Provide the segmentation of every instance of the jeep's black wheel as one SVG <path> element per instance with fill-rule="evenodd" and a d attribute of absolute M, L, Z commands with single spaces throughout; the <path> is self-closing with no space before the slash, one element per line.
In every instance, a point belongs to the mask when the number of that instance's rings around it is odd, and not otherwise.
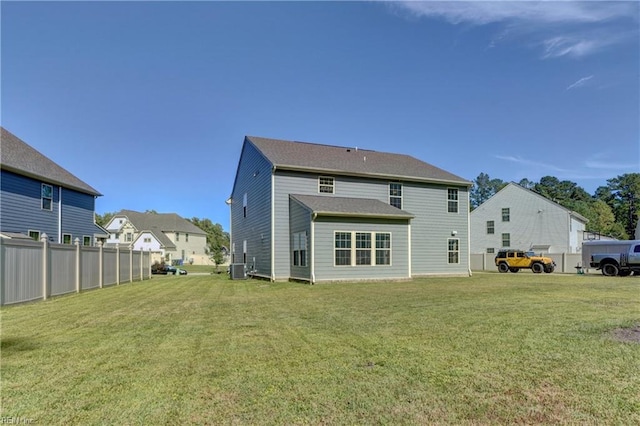
<path fill-rule="evenodd" d="M 518 268 L 513 267 L 509 268 L 509 271 L 513 273 L 515 273 L 519 272 L 520 269 Z"/>
<path fill-rule="evenodd" d="M 553 272 L 555 268 L 554 265 L 548 265 L 544 268 L 544 272 L 547 273 L 551 273 Z"/>
<path fill-rule="evenodd" d="M 509 267 L 507 263 L 506 263 L 503 262 L 498 265 L 498 269 L 500 273 L 505 273 L 509 271 Z"/>
<path fill-rule="evenodd" d="M 614 276 L 618 275 L 619 271 L 619 269 L 617 265 L 612 263 L 608 263 L 602 266 L 602 274 L 606 276 Z"/>
<path fill-rule="evenodd" d="M 532 265 L 532 269 L 533 273 L 542 273 L 544 269 L 544 268 L 543 264 L 539 263 L 535 263 Z"/>

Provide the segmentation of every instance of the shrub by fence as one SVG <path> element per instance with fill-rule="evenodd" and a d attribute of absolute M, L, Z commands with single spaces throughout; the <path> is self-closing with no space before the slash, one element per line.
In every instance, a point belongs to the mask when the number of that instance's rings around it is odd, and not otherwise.
<path fill-rule="evenodd" d="M 127 248 L 104 248 L 100 242 L 98 247 L 81 246 L 77 238 L 74 245 L 49 243 L 47 236 L 43 234 L 41 241 L 21 240 L 0 238 L 0 305 L 31 301 L 74 292 L 147 279 L 151 277 L 151 253 L 131 250 Z"/>

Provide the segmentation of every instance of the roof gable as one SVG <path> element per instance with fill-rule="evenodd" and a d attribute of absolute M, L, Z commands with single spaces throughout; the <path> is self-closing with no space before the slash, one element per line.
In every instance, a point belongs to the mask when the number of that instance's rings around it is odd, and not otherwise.
<path fill-rule="evenodd" d="M 0 168 L 11 172 L 65 187 L 84 193 L 96 196 L 102 195 L 95 189 L 72 174 L 20 139 L 0 126 Z"/>
<path fill-rule="evenodd" d="M 174 213 L 144 213 L 128 210 L 122 210 L 114 215 L 114 219 L 117 217 L 126 217 L 129 222 L 138 230 L 143 230 L 167 232 L 182 232 L 192 234 L 196 234 L 207 235 L 204 231 L 185 219 Z"/>
<path fill-rule="evenodd" d="M 335 174 L 358 175 L 392 179 L 434 182 L 470 186 L 472 183 L 458 176 L 408 155 L 381 152 L 344 147 L 247 136 L 244 140 L 249 142 L 271 162 L 276 169 L 285 169 Z"/>

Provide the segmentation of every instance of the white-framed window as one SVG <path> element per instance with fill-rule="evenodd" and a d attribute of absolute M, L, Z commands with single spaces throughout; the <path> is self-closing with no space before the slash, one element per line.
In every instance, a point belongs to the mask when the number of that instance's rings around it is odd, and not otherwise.
<path fill-rule="evenodd" d="M 62 234 L 62 243 L 65 244 L 71 244 L 72 235 L 70 234 Z"/>
<path fill-rule="evenodd" d="M 53 186 L 48 184 L 41 184 L 41 206 L 42 210 L 46 210 L 51 211 L 53 210 Z"/>
<path fill-rule="evenodd" d="M 356 232 L 355 236 L 356 244 L 356 254 L 355 258 L 356 262 L 356 265 L 371 265 L 371 251 L 372 247 L 371 242 L 371 233 Z"/>
<path fill-rule="evenodd" d="M 178 232 L 175 233 L 176 241 L 177 243 L 180 239 L 180 233 Z"/>
<path fill-rule="evenodd" d="M 458 213 L 458 189 L 454 188 L 448 188 L 447 193 L 448 197 L 447 198 L 448 202 L 447 203 L 447 211 L 450 213 Z"/>
<path fill-rule="evenodd" d="M 188 242 L 189 240 L 189 234 L 187 233 L 185 233 L 185 242 Z"/>
<path fill-rule="evenodd" d="M 391 265 L 391 234 L 386 232 L 334 231 L 334 266 L 368 266 Z"/>
<path fill-rule="evenodd" d="M 247 262 L 247 240 L 243 240 L 243 263 L 246 264 Z"/>
<path fill-rule="evenodd" d="M 502 208 L 502 221 L 505 222 L 509 222 L 510 220 L 510 208 Z"/>
<path fill-rule="evenodd" d="M 321 176 L 319 176 L 318 181 L 318 189 L 319 193 L 326 193 L 333 194 L 334 192 L 335 182 L 333 177 Z"/>
<path fill-rule="evenodd" d="M 307 235 L 306 230 L 302 232 L 298 232 L 293 234 L 293 266 L 307 267 Z"/>
<path fill-rule="evenodd" d="M 487 254 L 494 254 L 495 252 L 495 248 L 487 248 L 486 250 Z"/>
<path fill-rule="evenodd" d="M 448 241 L 448 264 L 460 264 L 459 242 L 459 238 L 449 238 Z"/>
<path fill-rule="evenodd" d="M 335 244 L 335 249 L 334 262 L 335 266 L 351 266 L 351 250 L 352 246 L 351 241 L 352 232 L 335 232 L 334 236 Z"/>
<path fill-rule="evenodd" d="M 510 233 L 502 233 L 502 247 L 510 247 Z"/>
<path fill-rule="evenodd" d="M 133 234 L 129 232 L 128 232 L 126 233 L 125 234 L 125 242 L 132 242 L 133 238 Z"/>
<path fill-rule="evenodd" d="M 495 232 L 495 221 L 487 221 L 486 224 L 486 233 L 489 234 L 494 234 Z"/>
<path fill-rule="evenodd" d="M 402 209 L 402 183 L 389 183 L 389 204 L 399 209 Z"/>
<path fill-rule="evenodd" d="M 83 246 L 91 246 L 92 244 L 92 237 L 90 236 L 83 236 Z"/>
<path fill-rule="evenodd" d="M 144 243 L 151 243 L 151 237 L 146 237 L 143 239 Z"/>
<path fill-rule="evenodd" d="M 28 232 L 28 236 L 31 238 L 36 241 L 40 241 L 40 231 L 29 230 Z"/>

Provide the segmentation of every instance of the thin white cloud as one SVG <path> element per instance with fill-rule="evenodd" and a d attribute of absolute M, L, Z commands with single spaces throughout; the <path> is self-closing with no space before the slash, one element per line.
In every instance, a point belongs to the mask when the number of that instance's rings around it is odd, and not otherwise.
<path fill-rule="evenodd" d="M 581 78 L 572 84 L 567 87 L 566 90 L 570 90 L 578 88 L 584 86 L 590 80 L 594 77 L 593 75 L 589 75 L 589 76 Z"/>
<path fill-rule="evenodd" d="M 551 164 L 538 162 L 525 159 L 515 156 L 508 156 L 496 155 L 496 158 L 507 161 L 524 165 L 537 167 L 538 168 L 543 168 L 548 170 L 552 170 L 556 172 L 568 172 L 568 170 L 561 168 Z"/>
<path fill-rule="evenodd" d="M 595 154 L 584 162 L 584 166 L 590 169 L 607 170 L 617 171 L 626 170 L 640 170 L 640 152 L 639 150 L 637 160 L 635 163 L 631 162 L 628 163 L 624 162 L 619 162 L 619 159 L 611 159 L 609 153 L 603 153 Z"/>
<path fill-rule="evenodd" d="M 500 33 L 489 42 L 489 48 L 493 48 L 508 35 L 511 39 L 526 36 L 528 40 L 527 44 L 543 50 L 542 59 L 548 59 L 562 57 L 581 57 L 595 53 L 609 46 L 638 36 L 639 10 L 635 1 L 545 1 L 409 1 L 389 2 L 390 7 L 417 17 L 443 19 L 453 24 L 482 25 L 500 23 L 507 26 L 508 30 Z"/>

